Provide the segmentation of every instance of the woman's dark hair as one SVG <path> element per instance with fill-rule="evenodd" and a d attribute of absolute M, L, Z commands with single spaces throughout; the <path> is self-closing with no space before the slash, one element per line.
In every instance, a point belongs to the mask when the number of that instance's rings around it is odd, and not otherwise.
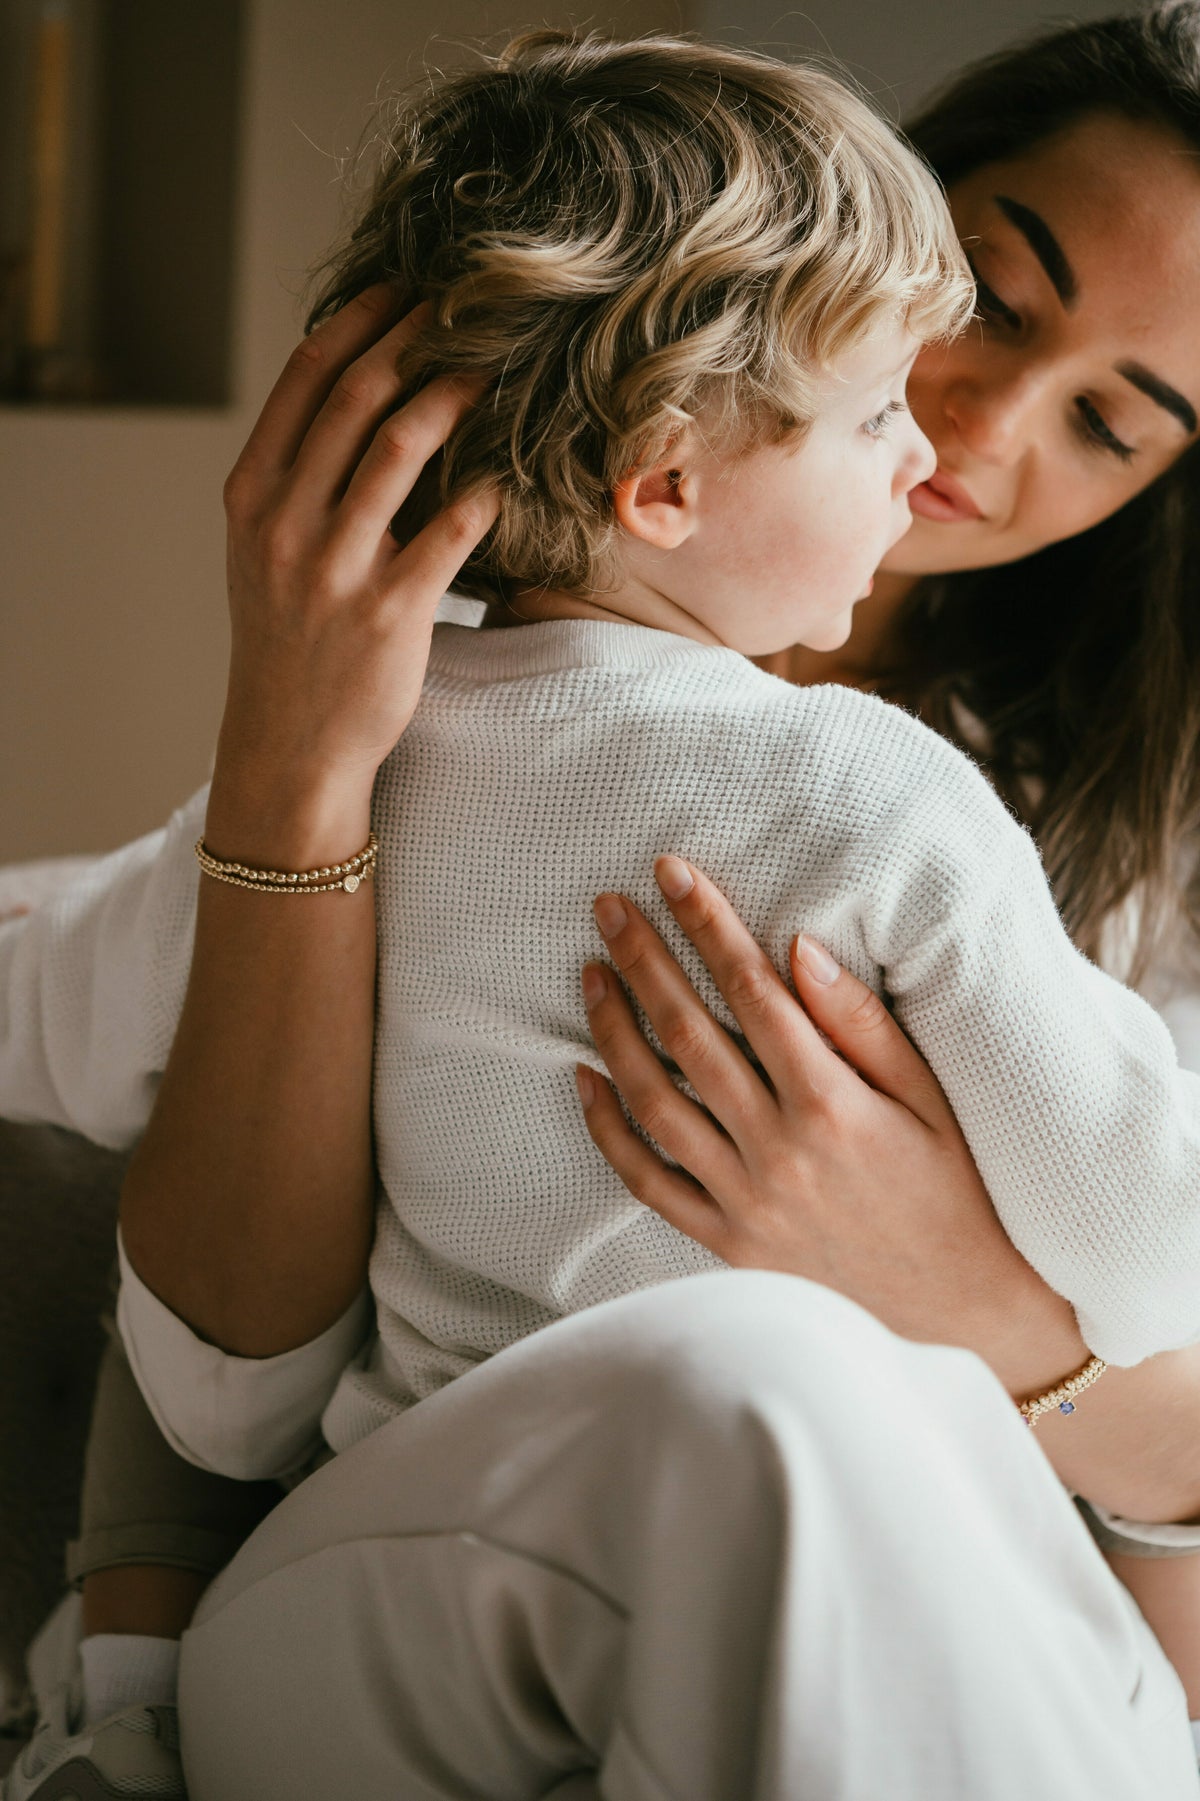
<path fill-rule="evenodd" d="M 1001 793 L 1035 833 L 1067 927 L 1084 950 L 1096 957 L 1117 910 L 1134 896 L 1139 919 L 1125 978 L 1138 981 L 1174 932 L 1200 931 L 1200 576 L 1200 446 L 1193 446 L 1142 494 L 1100 525 L 1012 565 L 924 579 L 905 608 L 901 660 L 886 691 L 977 755 Z M 1017 155 L 1087 115 L 1105 112 L 1170 128 L 1200 152 L 1200 0 L 1167 0 L 1140 13 L 1050 32 L 969 68 L 906 126 L 910 137 L 948 187 L 988 163 Z M 962 709 L 982 720 L 988 737 L 982 756 Z"/>

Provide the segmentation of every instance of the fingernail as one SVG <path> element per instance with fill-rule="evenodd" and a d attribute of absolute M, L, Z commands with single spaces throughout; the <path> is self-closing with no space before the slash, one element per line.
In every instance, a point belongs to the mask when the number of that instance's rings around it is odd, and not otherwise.
<path fill-rule="evenodd" d="M 823 985 L 830 985 L 837 980 L 841 967 L 825 948 L 810 938 L 800 935 L 796 941 L 798 959 L 814 980 Z"/>
<path fill-rule="evenodd" d="M 601 895 L 594 903 L 594 914 L 601 934 L 606 938 L 611 938 L 621 931 L 628 922 L 628 916 L 624 907 L 615 895 Z"/>
<path fill-rule="evenodd" d="M 691 891 L 695 884 L 693 873 L 684 861 L 674 856 L 662 856 L 655 862 L 655 876 L 662 892 L 670 899 L 678 900 L 683 898 Z"/>
<path fill-rule="evenodd" d="M 597 1005 L 604 997 L 607 991 L 607 978 L 601 966 L 588 963 L 584 968 L 582 975 L 582 986 L 585 1002 L 589 1007 Z"/>
<path fill-rule="evenodd" d="M 593 1104 L 595 1097 L 595 1079 L 590 1069 L 583 1065 L 577 1065 L 575 1071 L 576 1082 L 581 1104 L 586 1110 Z"/>

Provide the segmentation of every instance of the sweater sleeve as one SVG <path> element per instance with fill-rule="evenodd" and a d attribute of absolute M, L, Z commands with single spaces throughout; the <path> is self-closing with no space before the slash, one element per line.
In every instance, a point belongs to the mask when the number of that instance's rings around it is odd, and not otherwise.
<path fill-rule="evenodd" d="M 939 795 L 936 809 L 916 798 L 890 823 L 888 874 L 863 901 L 863 931 L 900 1019 L 941 1080 L 1010 1239 L 1050 1286 L 1073 1303 L 1086 1343 L 1109 1362 L 1124 1366 L 1200 1339 L 1200 1078 L 1179 1068 L 1171 1033 L 1149 1005 L 1088 961 L 1070 942 L 1057 913 L 1036 848 L 973 766 L 930 733 L 926 779 Z"/>
<path fill-rule="evenodd" d="M 239 1480 L 282 1479 L 304 1467 L 324 1445 L 319 1422 L 345 1367 L 368 1335 L 374 1317 L 369 1292 L 365 1288 L 343 1315 L 313 1341 L 266 1359 L 235 1356 L 201 1339 L 144 1284 L 129 1261 L 118 1232 L 120 1279 L 117 1321 L 135 1379 L 161 1432 L 178 1455 L 206 1470 Z"/>
<path fill-rule="evenodd" d="M 69 887 L 26 916 L 0 926 L 0 1115 L 17 1121 L 50 1123 L 70 1128 L 104 1146 L 123 1149 L 145 1127 L 182 1007 L 192 955 L 198 871 L 191 848 L 202 832 L 207 799 L 205 787 L 172 817 L 167 826 L 95 862 Z"/>

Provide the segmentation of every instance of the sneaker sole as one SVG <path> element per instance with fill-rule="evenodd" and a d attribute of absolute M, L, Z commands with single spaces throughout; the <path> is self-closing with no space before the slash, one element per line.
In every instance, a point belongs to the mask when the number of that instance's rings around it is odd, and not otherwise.
<path fill-rule="evenodd" d="M 128 1786 L 116 1787 L 98 1772 L 94 1764 L 89 1759 L 72 1759 L 51 1774 L 34 1792 L 33 1801 L 156 1801 L 152 1791 L 141 1790 L 133 1791 Z"/>

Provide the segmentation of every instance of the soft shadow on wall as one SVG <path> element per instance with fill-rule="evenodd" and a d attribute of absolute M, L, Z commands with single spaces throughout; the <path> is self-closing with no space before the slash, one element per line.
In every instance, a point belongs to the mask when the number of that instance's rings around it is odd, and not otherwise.
<path fill-rule="evenodd" d="M 925 95 L 965 64 L 1046 26 L 1100 18 L 1132 8 L 1114 0 L 1080 0 L 1067 10 L 1041 0 L 908 0 L 901 6 L 893 0 L 810 0 L 803 8 L 781 9 L 769 0 L 693 0 L 693 28 L 701 34 L 785 57 L 811 56 L 823 61 L 832 59 L 895 120 L 901 120 Z"/>

